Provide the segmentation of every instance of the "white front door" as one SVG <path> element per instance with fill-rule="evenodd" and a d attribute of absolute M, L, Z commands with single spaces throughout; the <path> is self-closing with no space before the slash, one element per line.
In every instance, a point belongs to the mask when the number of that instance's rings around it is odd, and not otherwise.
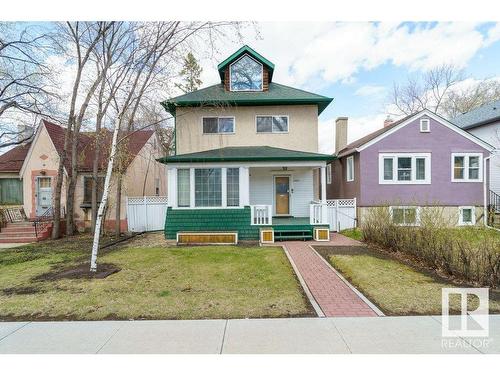
<path fill-rule="evenodd" d="M 48 209 L 52 207 L 52 177 L 42 177 L 38 176 L 40 177 L 36 177 L 36 196 L 35 194 L 36 200 L 36 216 L 40 216 L 44 214 Z"/>

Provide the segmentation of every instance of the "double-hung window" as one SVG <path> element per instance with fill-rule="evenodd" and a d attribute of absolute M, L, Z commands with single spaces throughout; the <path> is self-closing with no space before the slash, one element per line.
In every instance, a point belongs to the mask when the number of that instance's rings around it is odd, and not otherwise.
<path fill-rule="evenodd" d="M 431 181 L 431 153 L 422 153 L 416 154 L 404 153 L 394 154 L 384 153 L 379 155 L 379 184 L 429 184 Z"/>
<path fill-rule="evenodd" d="M 478 153 L 452 153 L 452 182 L 482 182 L 482 154 Z"/>
<path fill-rule="evenodd" d="M 419 225 L 420 219 L 420 207 L 398 206 L 390 207 L 390 213 L 393 224 L 404 226 L 415 226 Z"/>
<path fill-rule="evenodd" d="M 227 133 L 231 134 L 235 133 L 235 121 L 234 117 L 203 117 L 202 120 L 203 134 L 212 134 Z"/>
<path fill-rule="evenodd" d="M 257 133 L 288 133 L 288 116 L 282 115 L 276 116 L 278 115 L 260 115 L 256 117 L 256 127 Z"/>

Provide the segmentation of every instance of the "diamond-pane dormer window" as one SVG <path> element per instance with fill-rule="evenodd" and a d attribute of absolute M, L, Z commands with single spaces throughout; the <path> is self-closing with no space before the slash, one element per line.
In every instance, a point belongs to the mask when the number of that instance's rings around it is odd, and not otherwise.
<path fill-rule="evenodd" d="M 263 87 L 263 65 L 253 59 L 249 55 L 245 55 L 230 66 L 230 87 L 231 91 L 262 91 Z"/>

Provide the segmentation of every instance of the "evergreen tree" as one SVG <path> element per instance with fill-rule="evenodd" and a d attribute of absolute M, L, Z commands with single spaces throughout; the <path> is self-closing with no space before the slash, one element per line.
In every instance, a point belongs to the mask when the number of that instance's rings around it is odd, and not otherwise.
<path fill-rule="evenodd" d="M 175 85 L 185 93 L 196 91 L 202 83 L 200 76 L 203 70 L 194 56 L 190 51 L 184 59 L 184 64 L 180 73 L 183 83 Z"/>

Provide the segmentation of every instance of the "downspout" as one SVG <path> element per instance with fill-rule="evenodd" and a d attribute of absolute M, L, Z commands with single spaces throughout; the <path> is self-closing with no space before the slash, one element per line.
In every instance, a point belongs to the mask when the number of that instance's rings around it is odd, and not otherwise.
<path fill-rule="evenodd" d="M 484 158 L 483 161 L 484 165 L 483 166 L 483 220 L 484 226 L 489 227 L 488 224 L 488 219 L 487 198 L 487 186 L 489 175 L 487 172 L 487 163 L 491 158 L 493 156 L 491 153 L 490 155 Z"/>

